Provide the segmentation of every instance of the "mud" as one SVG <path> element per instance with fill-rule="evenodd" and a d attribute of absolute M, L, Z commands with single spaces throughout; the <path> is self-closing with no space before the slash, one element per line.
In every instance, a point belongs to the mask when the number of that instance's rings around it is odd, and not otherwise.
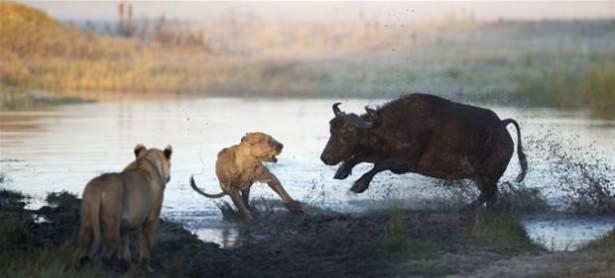
<path fill-rule="evenodd" d="M 143 275 L 149 277 L 297 277 L 431 277 L 452 275 L 490 277 L 541 276 L 576 277 L 584 270 L 600 276 L 613 272 L 613 253 L 574 252 L 562 253 L 551 253 L 532 243 L 514 216 L 504 213 L 451 211 L 409 211 L 393 206 L 389 209 L 356 216 L 318 210 L 311 210 L 300 216 L 289 214 L 282 210 L 261 214 L 258 219 L 250 223 L 238 223 L 239 241 L 236 247 L 223 249 L 216 244 L 204 242 L 175 222 L 162 219 L 152 260 L 155 273 Z M 48 206 L 34 211 L 16 205 L 0 207 L 0 218 L 18 214 L 40 220 L 28 222 L 28 227 L 35 239 L 37 248 L 51 248 L 63 246 L 76 246 L 79 225 L 78 200 L 65 200 L 53 207 Z"/>

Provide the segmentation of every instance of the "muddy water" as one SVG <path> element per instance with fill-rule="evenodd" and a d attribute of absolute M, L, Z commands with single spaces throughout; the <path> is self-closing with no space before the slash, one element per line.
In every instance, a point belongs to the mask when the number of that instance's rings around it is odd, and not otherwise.
<path fill-rule="evenodd" d="M 205 199 L 192 191 L 187 182 L 193 174 L 199 185 L 208 192 L 219 192 L 214 172 L 214 165 L 217 152 L 224 147 L 237 143 L 247 131 L 262 131 L 271 134 L 285 145 L 278 163 L 269 166 L 293 197 L 309 204 L 346 212 L 361 212 L 369 208 L 385 206 L 388 198 L 403 199 L 408 207 L 428 205 L 432 200 L 446 195 L 443 188 L 435 186 L 436 181 L 413 174 L 399 175 L 384 173 L 378 175 L 367 192 L 358 196 L 348 192 L 351 182 L 368 169 L 370 165 L 360 165 L 346 181 L 332 180 L 335 168 L 321 164 L 319 155 L 328 137 L 328 122 L 332 116 L 330 100 L 187 99 L 104 102 L 65 106 L 39 111 L 13 112 L 0 112 L 0 171 L 8 177 L 4 187 L 25 191 L 40 200 L 49 192 L 63 190 L 80 194 L 86 182 L 94 176 L 104 172 L 117 171 L 133 159 L 132 148 L 138 143 L 162 148 L 168 144 L 173 145 L 172 178 L 166 189 L 163 216 L 180 220 L 203 238 L 229 246 L 233 245 L 237 236 L 231 225 L 223 223 L 215 201 Z M 506 107 L 491 107 L 503 118 L 513 117 L 521 123 L 523 138 L 539 138 L 549 131 L 554 138 L 560 138 L 564 145 L 591 146 L 593 153 L 579 152 L 579 156 L 602 155 L 611 165 L 615 164 L 615 121 L 590 119 L 584 112 L 572 113 L 546 109 L 522 109 Z M 526 186 L 547 187 L 557 182 L 548 178 L 549 161 L 529 152 L 531 171 L 526 179 Z M 382 104 L 384 100 L 344 100 L 341 108 L 348 111 L 362 111 L 362 106 Z M 277 198 L 265 185 L 256 185 L 252 192 L 253 198 Z M 518 170 L 516 156 L 502 180 L 513 180 Z M 614 219 L 598 219 L 588 224 L 583 221 L 582 226 L 615 223 Z M 553 202 L 557 202 L 558 190 L 551 190 L 549 196 Z M 530 219 L 524 222 L 531 229 L 534 222 Z M 555 232 L 539 230 L 548 237 Z"/>

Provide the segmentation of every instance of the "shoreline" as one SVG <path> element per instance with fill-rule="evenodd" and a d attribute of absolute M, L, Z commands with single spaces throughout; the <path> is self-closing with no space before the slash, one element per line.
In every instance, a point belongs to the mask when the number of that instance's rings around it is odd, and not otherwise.
<path fill-rule="evenodd" d="M 483 211 L 477 214 L 460 211 L 408 211 L 394 206 L 386 210 L 358 216 L 313 209 L 303 216 L 292 215 L 282 210 L 263 213 L 253 223 L 237 223 L 238 243 L 236 247 L 222 248 L 217 244 L 202 241 L 179 223 L 161 219 L 152 259 L 155 272 L 150 276 L 200 277 L 205 276 L 246 277 L 311 277 L 322 276 L 357 277 L 385 277 L 408 276 L 431 277 L 443 276 L 466 277 L 487 277 L 508 276 L 539 277 L 554 275 L 561 277 L 573 277 L 590 273 L 598 277 L 606 277 L 615 270 L 615 264 L 611 263 L 615 253 L 614 243 L 615 231 L 577 251 L 561 252 L 549 252 L 529 239 L 517 216 L 504 212 Z M 15 248 L 0 257 L 7 259 L 0 264 L 3 273 L 30 276 L 57 268 L 67 275 L 103 277 L 111 271 L 96 265 L 76 273 L 70 266 L 70 253 L 74 251 L 79 226 L 78 199 L 67 197 L 58 202 L 55 208 L 46 206 L 34 211 L 25 211 L 17 199 L 4 198 L 0 204 L 1 230 L 6 232 L 7 220 L 17 216 L 27 220 L 23 232 L 29 240 L 11 243 L 16 245 L 27 243 L 31 246 L 25 249 Z M 22 256 L 35 267 L 26 268 L 17 267 Z M 114 273 L 122 275 L 134 275 L 139 273 L 135 265 L 126 273 Z M 47 221 L 35 222 L 31 216 L 46 216 Z M 46 256 L 56 253 L 63 254 L 50 261 Z M 13 210 L 7 210 L 7 204 L 13 204 Z"/>

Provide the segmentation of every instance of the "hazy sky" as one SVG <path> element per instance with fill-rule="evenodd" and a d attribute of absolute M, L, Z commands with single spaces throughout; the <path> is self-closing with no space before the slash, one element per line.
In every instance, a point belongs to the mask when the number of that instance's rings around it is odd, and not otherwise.
<path fill-rule="evenodd" d="M 615 1 L 551 1 L 465 2 L 461 1 L 437 2 L 247 2 L 243 1 L 223 2 L 158 1 L 123 1 L 132 4 L 135 17 L 157 17 L 164 13 L 167 18 L 171 18 L 194 21 L 210 21 L 230 12 L 247 15 L 267 20 L 289 19 L 319 21 L 332 21 L 337 20 L 354 21 L 361 10 L 367 18 L 394 21 L 406 21 L 438 19 L 450 14 L 473 14 L 478 20 L 515 19 L 560 19 L 609 17 L 615 19 Z M 73 1 L 20 1 L 43 10 L 53 17 L 66 20 L 115 20 L 117 16 L 117 1 L 97 1 L 93 2 Z"/>

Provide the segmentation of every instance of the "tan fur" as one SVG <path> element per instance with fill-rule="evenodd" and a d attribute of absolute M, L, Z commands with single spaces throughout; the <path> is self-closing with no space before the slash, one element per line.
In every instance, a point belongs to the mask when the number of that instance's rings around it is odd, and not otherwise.
<path fill-rule="evenodd" d="M 271 136 L 261 132 L 247 133 L 242 139 L 241 143 L 224 149 L 219 152 L 216 164 L 216 174 L 223 193 L 212 195 L 205 193 L 196 187 L 193 179 L 191 179 L 191 185 L 198 192 L 208 197 L 213 198 L 229 195 L 236 206 L 244 218 L 249 219 L 253 218 L 248 201 L 250 188 L 254 182 L 258 182 L 267 183 L 282 199 L 288 209 L 293 212 L 301 212 L 301 208 L 295 202 L 287 193 L 275 175 L 270 172 L 261 162 L 277 162 L 276 156 L 281 152 L 283 145 L 277 141 Z"/>
<path fill-rule="evenodd" d="M 156 233 L 163 198 L 164 188 L 170 177 L 170 158 L 173 151 L 169 145 L 164 151 L 155 148 L 147 149 L 142 145 L 137 145 L 134 150 L 136 159 L 124 168 L 122 172 L 104 174 L 89 181 L 84 190 L 81 205 L 81 222 L 80 239 L 81 265 L 94 256 L 97 252 L 102 241 L 103 259 L 109 259 L 119 252 L 119 247 L 123 244 L 122 257 L 125 263 L 129 261 L 130 256 L 126 242 L 126 235 L 131 231 L 138 231 L 140 240 L 139 261 L 143 267 L 149 268 L 149 260 Z"/>

